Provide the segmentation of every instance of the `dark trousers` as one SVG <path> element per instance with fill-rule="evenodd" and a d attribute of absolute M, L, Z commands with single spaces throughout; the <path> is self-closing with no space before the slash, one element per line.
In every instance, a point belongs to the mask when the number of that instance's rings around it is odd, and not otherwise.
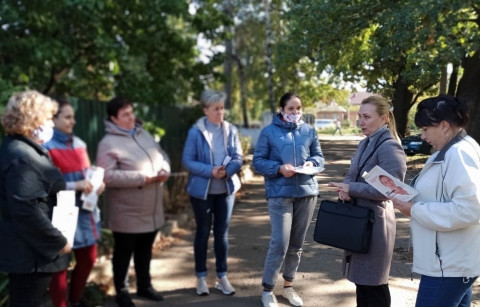
<path fill-rule="evenodd" d="M 29 273 L 23 274 L 9 273 L 9 302 L 11 307 L 21 307 L 19 306 L 31 307 L 50 306 L 51 302 L 48 290 L 52 274 L 50 273 Z"/>
<path fill-rule="evenodd" d="M 356 284 L 356 291 L 357 307 L 391 307 L 391 298 L 388 284 L 381 285 L 377 286 L 370 286 L 360 285 Z"/>
<path fill-rule="evenodd" d="M 115 289 L 117 293 L 128 291 L 128 284 L 127 284 L 129 264 L 133 253 L 137 285 L 137 291 L 140 289 L 146 289 L 151 286 L 150 265 L 152 254 L 152 246 L 157 233 L 155 230 L 154 232 L 133 234 L 127 233 L 113 232 L 114 242 L 114 248 L 112 261 Z"/>
<path fill-rule="evenodd" d="M 228 242 L 228 232 L 229 224 L 233 209 L 235 196 L 233 194 L 229 195 L 225 194 L 209 194 L 207 200 L 191 197 L 190 198 L 196 221 L 196 232 L 194 242 L 195 269 L 197 277 L 203 277 L 207 275 L 207 269 L 206 264 L 207 256 L 208 242 L 213 220 L 214 250 L 216 258 L 216 272 L 218 277 L 226 276 L 227 270 Z"/>

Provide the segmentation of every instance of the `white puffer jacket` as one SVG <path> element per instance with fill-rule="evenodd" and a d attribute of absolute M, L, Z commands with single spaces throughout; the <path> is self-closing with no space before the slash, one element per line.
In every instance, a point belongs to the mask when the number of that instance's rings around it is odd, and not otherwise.
<path fill-rule="evenodd" d="M 414 181 L 414 187 L 420 192 L 414 199 L 415 203 L 411 211 L 411 225 L 413 248 L 413 271 L 423 275 L 435 277 L 471 277 L 480 276 L 480 148 L 477 142 L 462 131 L 443 149 L 431 156 L 418 176 Z"/>

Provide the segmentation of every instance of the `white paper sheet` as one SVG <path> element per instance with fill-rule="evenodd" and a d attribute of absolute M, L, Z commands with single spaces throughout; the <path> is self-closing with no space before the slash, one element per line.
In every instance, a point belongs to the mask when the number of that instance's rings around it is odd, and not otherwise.
<path fill-rule="evenodd" d="M 295 168 L 295 172 L 298 173 L 309 175 L 313 175 L 321 173 L 323 170 L 324 172 L 324 167 L 318 167 L 308 166 L 306 167 L 300 166 Z"/>
<path fill-rule="evenodd" d="M 66 238 L 69 243 L 73 246 L 74 238 L 77 225 L 78 214 L 79 208 L 75 206 L 75 191 L 71 190 L 66 190 L 57 192 L 57 205 L 53 208 L 52 222 L 53 226 L 59 230 Z"/>
<path fill-rule="evenodd" d="M 83 202 L 82 209 L 93 211 L 97 204 L 98 200 L 98 196 L 97 191 L 101 186 L 103 182 L 104 174 L 104 169 L 100 167 L 95 167 L 95 166 L 90 169 L 88 169 L 85 175 L 85 179 L 91 183 L 93 187 L 92 191 L 87 195 L 82 192 L 81 199 Z"/>

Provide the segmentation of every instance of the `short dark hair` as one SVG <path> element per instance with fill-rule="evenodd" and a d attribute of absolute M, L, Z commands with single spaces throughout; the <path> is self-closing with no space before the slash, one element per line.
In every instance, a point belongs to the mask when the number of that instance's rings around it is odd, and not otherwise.
<path fill-rule="evenodd" d="M 462 128 L 466 127 L 468 123 L 468 104 L 463 100 L 453 96 L 444 94 L 438 96 L 425 99 L 420 102 L 417 107 L 417 111 L 415 115 L 415 124 L 419 127 L 428 127 L 437 125 L 444 120 L 455 126 Z"/>
<path fill-rule="evenodd" d="M 284 94 L 283 94 L 281 98 L 280 99 L 279 104 L 282 110 L 285 107 L 287 102 L 293 97 L 295 97 L 301 100 L 299 96 L 296 94 L 292 92 L 288 92 Z"/>
<path fill-rule="evenodd" d="M 62 110 L 64 106 L 71 106 L 73 109 L 73 105 L 67 100 L 63 98 L 58 98 L 56 101 L 58 105 L 58 109 L 55 115 L 53 116 L 57 119 Z"/>
<path fill-rule="evenodd" d="M 116 97 L 112 99 L 107 103 L 107 116 L 109 120 L 111 116 L 115 117 L 119 116 L 118 115 L 119 110 L 124 108 L 128 106 L 132 106 L 133 108 L 133 102 L 130 100 L 126 98 L 122 97 Z"/>

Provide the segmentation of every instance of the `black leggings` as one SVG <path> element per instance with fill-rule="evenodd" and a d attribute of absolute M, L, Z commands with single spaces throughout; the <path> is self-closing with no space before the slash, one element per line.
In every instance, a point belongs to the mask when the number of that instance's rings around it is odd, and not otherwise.
<path fill-rule="evenodd" d="M 360 285 L 356 284 L 356 291 L 357 307 L 391 307 L 391 298 L 388 284 L 381 285 L 377 286 L 370 286 Z"/>
<path fill-rule="evenodd" d="M 133 253 L 137 285 L 137 290 L 144 290 L 151 286 L 150 267 L 150 263 L 152 256 L 152 247 L 157 231 L 152 232 L 134 234 L 126 233 L 113 232 L 114 242 L 114 248 L 112 262 L 114 278 L 114 283 L 117 294 L 124 291 L 128 291 L 127 279 L 128 277 L 128 270 L 131 258 Z"/>

